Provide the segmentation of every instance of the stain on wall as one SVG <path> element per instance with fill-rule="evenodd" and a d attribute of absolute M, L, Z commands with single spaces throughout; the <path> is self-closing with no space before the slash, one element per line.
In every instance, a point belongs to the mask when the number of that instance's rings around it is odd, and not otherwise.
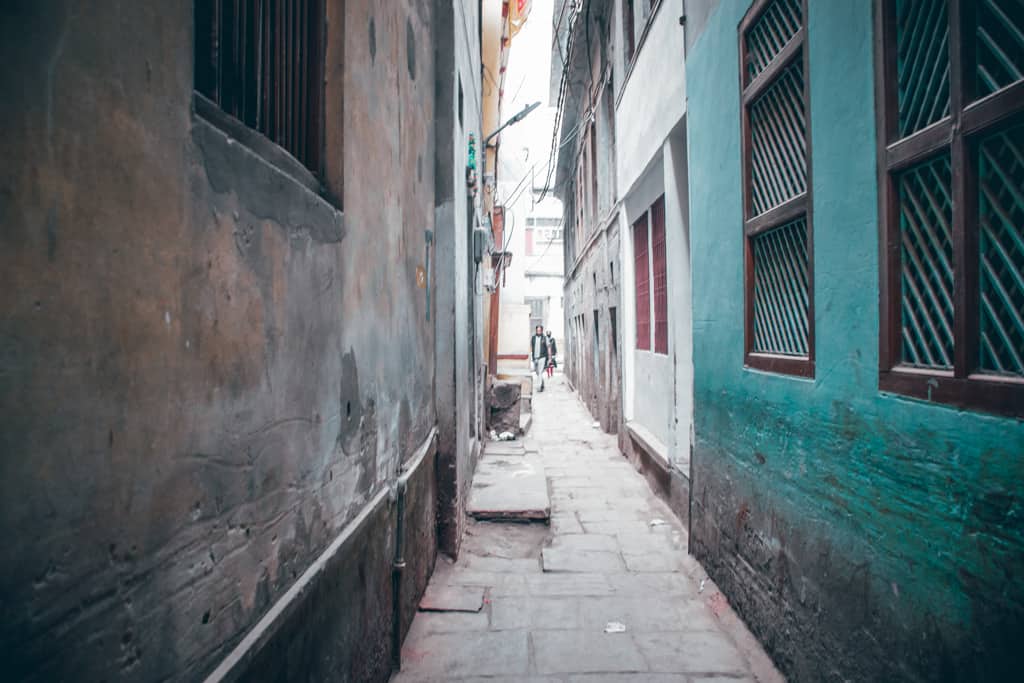
<path fill-rule="evenodd" d="M 1017 645 L 1024 636 L 1024 590 L 1020 581 L 1024 544 L 1019 491 L 1024 483 L 1024 423 L 900 398 L 878 392 L 878 246 L 871 3 L 808 3 L 814 201 L 817 377 L 809 381 L 743 369 L 742 255 L 737 26 L 750 2 L 722 0 L 687 56 L 694 309 L 695 429 L 691 542 L 693 551 L 782 668 L 794 680 L 1003 680 L 1015 675 Z"/>
<path fill-rule="evenodd" d="M 0 527 L 9 541 L 0 570 L 0 650 L 13 654 L 7 668 L 16 680 L 122 680 L 195 679 L 212 669 L 383 486 L 434 426 L 434 331 L 414 277 L 434 215 L 432 167 L 414 171 L 416 157 L 434 149 L 433 84 L 408 69 L 433 70 L 430 8 L 412 0 L 391 3 L 327 0 L 326 168 L 317 193 L 192 109 L 192 11 L 189 3 L 103 5 L 84 10 L 68 0 L 13 3 L 0 25 L 5 62 L 0 120 L 11 139 L 0 162 L 0 278 L 0 404 L 5 426 L 0 431 Z M 388 558 L 390 538 L 372 533 L 359 551 Z M 408 527 L 432 534 L 435 511 L 425 502 Z M 388 602 L 359 608 L 391 623 Z M 433 547 L 423 541 L 419 561 L 433 563 Z M 294 638 L 317 638 L 308 628 Z"/>

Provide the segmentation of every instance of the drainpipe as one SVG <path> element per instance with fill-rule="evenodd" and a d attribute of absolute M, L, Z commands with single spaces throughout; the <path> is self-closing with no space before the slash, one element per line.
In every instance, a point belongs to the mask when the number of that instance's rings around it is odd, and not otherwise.
<path fill-rule="evenodd" d="M 409 481 L 437 439 L 437 429 L 435 425 L 426 439 L 413 457 L 400 467 L 395 486 L 396 518 L 396 530 L 392 572 L 393 609 L 392 618 L 392 658 L 394 670 L 401 670 L 401 647 L 402 643 L 401 622 L 402 607 L 401 602 L 402 581 L 406 564 L 404 553 L 405 541 L 404 537 L 406 524 L 405 519 L 406 497 Z"/>
<path fill-rule="evenodd" d="M 401 670 L 401 614 L 402 610 L 401 597 L 402 578 L 406 564 L 404 556 L 405 500 L 410 472 L 406 472 L 397 479 L 397 516 L 395 549 L 392 570 L 393 608 L 393 621 L 392 625 L 393 635 L 393 666 L 396 671 Z"/>

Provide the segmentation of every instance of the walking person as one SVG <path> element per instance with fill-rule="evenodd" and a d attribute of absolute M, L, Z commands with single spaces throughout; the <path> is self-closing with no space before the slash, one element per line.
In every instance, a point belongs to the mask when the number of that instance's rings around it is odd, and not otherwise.
<path fill-rule="evenodd" d="M 547 374 L 549 378 L 553 376 L 554 371 L 557 366 L 556 358 L 557 350 L 557 344 L 550 330 L 546 332 L 549 356 L 547 367 Z"/>
<path fill-rule="evenodd" d="M 549 356 L 547 339 L 543 333 L 543 326 L 537 325 L 535 329 L 535 333 L 531 338 L 530 345 L 533 368 L 536 377 L 540 382 L 540 391 L 544 391 L 544 375 L 548 362 Z"/>

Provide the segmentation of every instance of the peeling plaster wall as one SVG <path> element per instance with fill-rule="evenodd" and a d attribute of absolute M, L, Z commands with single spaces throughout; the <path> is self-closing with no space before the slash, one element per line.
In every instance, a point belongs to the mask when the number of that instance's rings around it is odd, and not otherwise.
<path fill-rule="evenodd" d="M 434 329 L 414 270 L 425 261 L 425 231 L 434 228 L 434 80 L 430 6 L 418 1 L 327 0 L 326 155 L 323 199 L 192 111 L 192 3 L 81 3 L 17 0 L 0 21 L 3 69 L 0 120 L 7 140 L 0 167 L 0 308 L 0 491 L 5 550 L 0 570 L 0 641 L 8 674 L 19 680 L 121 680 L 196 679 L 213 667 L 397 471 L 434 426 Z M 434 505 L 422 496 L 407 520 L 411 533 L 433 533 Z M 371 533 L 359 552 L 388 557 L 392 537 Z M 387 678 L 389 642 L 358 642 L 358 647 L 383 649 L 370 677 Z M 433 563 L 433 545 L 421 542 L 416 572 Z M 375 619 L 390 619 L 391 595 L 372 610 Z M 380 569 L 353 579 L 366 591 Z M 336 637 L 299 630 L 288 638 Z"/>
<path fill-rule="evenodd" d="M 617 433 L 620 427 L 620 392 L 621 380 L 619 356 L 621 345 L 621 325 L 617 319 L 613 330 L 610 309 L 615 308 L 618 317 L 619 230 L 613 223 L 602 232 L 586 257 L 580 262 L 572 276 L 566 282 L 566 349 L 559 348 L 559 354 L 566 361 L 564 370 L 593 416 L 607 433 Z M 594 315 L 595 310 L 598 316 L 596 334 Z M 614 282 L 611 276 L 613 268 L 616 274 Z"/>
<path fill-rule="evenodd" d="M 693 262 L 696 447 L 694 452 L 691 548 L 779 665 L 794 680 L 1009 680 L 1018 676 L 1019 644 L 1024 638 L 1024 532 L 1020 492 L 1024 483 L 1024 423 L 883 394 L 878 391 L 878 248 L 872 3 L 809 3 L 808 36 L 813 162 L 817 376 L 809 381 L 743 369 L 743 278 L 737 27 L 750 2 L 721 0 L 688 56 L 688 125 Z"/>

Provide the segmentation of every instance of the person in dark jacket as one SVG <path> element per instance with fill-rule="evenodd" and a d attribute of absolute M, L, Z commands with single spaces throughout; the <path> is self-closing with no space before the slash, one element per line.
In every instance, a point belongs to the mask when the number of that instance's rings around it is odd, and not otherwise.
<path fill-rule="evenodd" d="M 549 358 L 547 365 L 547 374 L 549 378 L 553 376 L 554 370 L 557 366 L 556 360 L 557 348 L 556 342 L 549 329 L 546 333 L 548 345 Z"/>
<path fill-rule="evenodd" d="M 535 327 L 535 333 L 530 340 L 530 350 L 534 373 L 536 377 L 540 382 L 539 392 L 544 390 L 544 373 L 547 366 L 549 356 L 547 339 L 543 333 L 543 327 L 539 325 Z"/>

